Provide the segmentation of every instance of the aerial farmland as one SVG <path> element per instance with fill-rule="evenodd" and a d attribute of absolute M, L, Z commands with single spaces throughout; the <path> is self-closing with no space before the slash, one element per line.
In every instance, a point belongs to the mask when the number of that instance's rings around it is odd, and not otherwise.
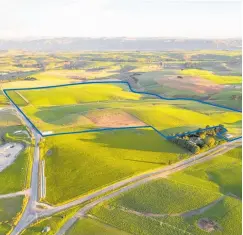
<path fill-rule="evenodd" d="M 126 235 L 131 234 L 155 235 L 159 234 L 168 235 L 241 234 L 241 213 L 242 187 L 241 172 L 242 162 L 241 137 L 242 133 L 241 50 L 210 50 L 141 51 L 88 51 L 58 52 L 1 51 L 0 78 L 0 234 L 27 235 L 47 234 L 88 235 L 99 234 Z"/>

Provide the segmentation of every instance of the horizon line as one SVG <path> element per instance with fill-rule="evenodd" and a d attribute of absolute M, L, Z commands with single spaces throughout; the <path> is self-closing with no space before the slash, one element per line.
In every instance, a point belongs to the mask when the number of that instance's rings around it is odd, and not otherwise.
<path fill-rule="evenodd" d="M 67 38 L 76 39 L 126 39 L 130 40 L 143 39 L 155 39 L 174 40 L 242 40 L 242 36 L 228 37 L 192 37 L 172 36 L 24 36 L 22 37 L 0 37 L 0 40 L 11 40 L 15 41 L 22 40 L 36 40 L 55 39 L 63 39 Z"/>

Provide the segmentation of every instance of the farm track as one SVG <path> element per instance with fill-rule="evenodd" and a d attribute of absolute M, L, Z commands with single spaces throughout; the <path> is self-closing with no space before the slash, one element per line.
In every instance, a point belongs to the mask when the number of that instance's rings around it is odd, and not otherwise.
<path fill-rule="evenodd" d="M 190 217 L 195 215 L 199 215 L 203 213 L 215 205 L 219 202 L 223 200 L 227 195 L 224 195 L 222 196 L 216 200 L 205 206 L 197 209 L 186 212 L 181 214 L 181 216 L 185 218 Z"/>
<path fill-rule="evenodd" d="M 30 194 L 30 189 L 27 189 L 25 190 L 13 193 L 6 194 L 2 194 L 0 195 L 0 199 L 10 198 L 24 195 L 27 196 Z"/>
<path fill-rule="evenodd" d="M 16 91 L 16 95 L 17 94 L 25 101 L 28 106 L 29 102 L 21 93 Z"/>

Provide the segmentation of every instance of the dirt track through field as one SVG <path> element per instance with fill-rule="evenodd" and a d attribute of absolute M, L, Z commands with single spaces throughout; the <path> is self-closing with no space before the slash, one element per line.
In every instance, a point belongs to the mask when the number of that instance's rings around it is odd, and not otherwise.
<path fill-rule="evenodd" d="M 29 101 L 19 92 L 15 91 L 15 93 L 19 95 L 26 103 L 27 104 L 29 104 Z"/>
<path fill-rule="evenodd" d="M 25 190 L 13 193 L 5 194 L 0 195 L 0 199 L 10 198 L 20 196 L 24 196 L 22 195 L 29 196 L 30 194 L 30 189 L 27 189 Z"/>

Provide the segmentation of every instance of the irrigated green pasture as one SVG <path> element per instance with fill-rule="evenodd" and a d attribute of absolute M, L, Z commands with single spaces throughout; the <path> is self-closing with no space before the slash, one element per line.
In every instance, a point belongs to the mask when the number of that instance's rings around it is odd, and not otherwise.
<path fill-rule="evenodd" d="M 96 190 L 113 183 L 134 175 L 157 168 L 162 167 L 188 156 L 184 150 L 173 144 L 159 137 L 161 136 L 148 127 L 144 129 L 122 130 L 92 133 L 64 135 L 60 136 L 48 137 L 45 139 L 44 148 L 45 169 L 47 193 L 45 200 L 52 204 L 59 204 L 92 191 Z"/>

